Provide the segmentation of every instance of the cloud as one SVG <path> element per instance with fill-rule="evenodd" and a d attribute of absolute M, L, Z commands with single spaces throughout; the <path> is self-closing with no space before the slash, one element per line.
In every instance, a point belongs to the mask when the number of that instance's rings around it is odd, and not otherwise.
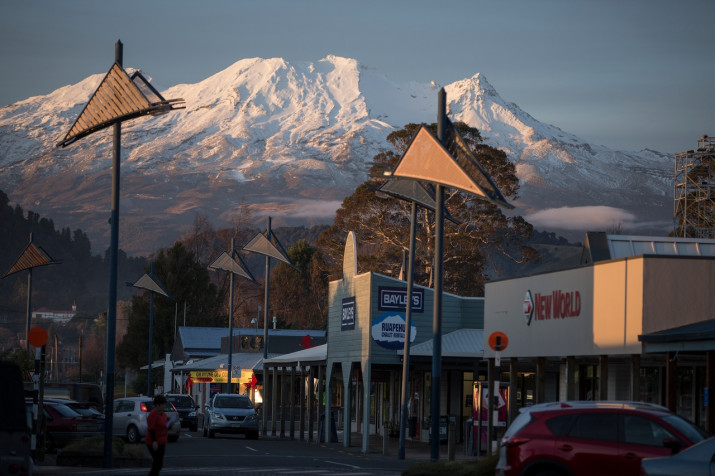
<path fill-rule="evenodd" d="M 633 225 L 636 218 L 633 214 L 622 209 L 605 206 L 585 206 L 583 207 L 562 207 L 542 210 L 526 216 L 527 221 L 540 228 L 547 229 L 553 228 L 571 230 L 581 230 L 586 229 L 603 230 L 617 226 L 627 228 Z"/>

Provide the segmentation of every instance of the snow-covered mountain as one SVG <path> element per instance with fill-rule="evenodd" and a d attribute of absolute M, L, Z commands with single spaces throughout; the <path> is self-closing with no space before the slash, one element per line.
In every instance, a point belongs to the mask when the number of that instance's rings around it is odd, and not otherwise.
<path fill-rule="evenodd" d="M 289 63 L 282 59 L 243 59 L 199 83 L 176 85 L 160 92 L 167 99 L 184 98 L 186 109 L 127 122 L 122 126 L 120 230 L 120 247 L 132 254 L 147 254 L 169 244 L 192 223 L 196 212 L 205 213 L 217 227 L 230 223 L 240 206 L 250 207 L 262 225 L 270 214 L 275 225 L 330 223 L 343 198 L 366 179 L 370 161 L 380 151 L 390 147 L 385 136 L 408 123 L 435 122 L 438 84 L 396 83 L 352 59 L 330 56 L 316 62 Z M 541 123 L 515 105 L 504 101 L 481 73 L 445 86 L 450 119 L 478 127 L 488 144 L 503 149 L 515 163 L 522 183 L 515 213 L 524 215 L 539 228 L 582 239 L 584 231 L 620 226 L 625 232 L 666 234 L 671 225 L 673 158 L 653 151 L 623 152 L 589 144 L 556 127 Z M 105 75 L 97 74 L 43 96 L 37 96 L 0 108 L 0 185 L 12 202 L 53 219 L 56 226 L 85 229 L 99 253 L 108 245 L 112 151 L 112 129 L 97 132 L 63 149 L 54 147 L 71 126 Z"/>

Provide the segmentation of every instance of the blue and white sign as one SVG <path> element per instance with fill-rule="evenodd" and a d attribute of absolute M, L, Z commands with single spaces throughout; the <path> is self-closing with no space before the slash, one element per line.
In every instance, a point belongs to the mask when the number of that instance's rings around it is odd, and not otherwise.
<path fill-rule="evenodd" d="M 342 304 L 341 331 L 350 330 L 355 329 L 355 297 L 349 297 L 344 299 L 343 297 Z"/>
<path fill-rule="evenodd" d="M 381 311 L 393 311 L 405 312 L 406 308 L 407 292 L 406 288 L 394 287 L 388 287 L 380 286 L 378 289 L 379 296 L 378 309 Z M 424 312 L 424 290 L 413 288 L 411 293 L 412 307 L 412 312 L 420 313 Z"/>
<path fill-rule="evenodd" d="M 371 330 L 372 337 L 378 345 L 388 349 L 395 350 L 404 348 L 405 331 L 406 325 L 404 313 L 394 312 L 386 312 L 374 319 Z M 414 342 L 417 331 L 415 324 L 411 321 L 410 342 Z"/>

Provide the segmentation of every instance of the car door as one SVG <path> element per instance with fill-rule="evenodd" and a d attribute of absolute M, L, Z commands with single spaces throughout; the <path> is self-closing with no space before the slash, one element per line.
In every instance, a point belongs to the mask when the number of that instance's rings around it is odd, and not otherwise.
<path fill-rule="evenodd" d="M 134 408 L 134 402 L 126 400 L 118 400 L 114 402 L 113 427 L 113 435 L 118 436 L 125 436 L 129 418 Z"/>
<path fill-rule="evenodd" d="M 673 454 L 673 449 L 664 445 L 664 439 L 673 439 L 677 441 L 682 441 L 676 435 L 658 422 L 645 416 L 634 414 L 622 414 L 621 419 L 621 440 L 619 446 L 619 455 L 624 474 L 638 475 L 640 470 L 640 462 L 642 458 L 662 456 L 669 456 Z"/>
<path fill-rule="evenodd" d="M 568 432 L 564 435 L 556 438 L 554 449 L 555 456 L 566 464 L 576 476 L 596 476 L 622 474 L 619 469 L 618 446 L 618 423 L 617 414 L 612 412 L 596 411 L 580 412 L 572 416 L 573 422 Z"/>

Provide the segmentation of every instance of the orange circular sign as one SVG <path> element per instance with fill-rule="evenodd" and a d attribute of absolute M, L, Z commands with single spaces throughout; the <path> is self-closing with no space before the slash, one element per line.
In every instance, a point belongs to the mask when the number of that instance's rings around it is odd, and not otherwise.
<path fill-rule="evenodd" d="M 28 335 L 28 339 L 30 343 L 35 347 L 41 347 L 47 343 L 48 339 L 48 335 L 47 331 L 43 328 L 39 327 L 34 327 L 30 329 Z"/>
<path fill-rule="evenodd" d="M 508 344 L 508 338 L 505 333 L 499 331 L 491 333 L 488 339 L 488 343 L 490 348 L 495 351 L 501 351 L 505 350 Z"/>

